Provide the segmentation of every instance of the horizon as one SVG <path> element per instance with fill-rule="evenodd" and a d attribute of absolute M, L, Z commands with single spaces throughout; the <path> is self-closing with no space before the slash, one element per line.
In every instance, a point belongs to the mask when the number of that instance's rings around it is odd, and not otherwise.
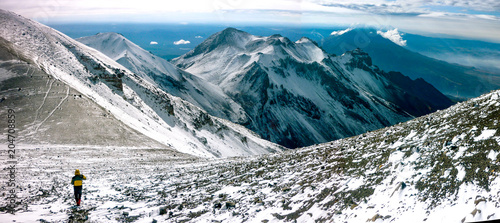
<path fill-rule="evenodd" d="M 24 1 L 22 5 L 13 0 L 5 0 L 0 3 L 0 8 L 8 10 L 47 25 L 76 24 L 128 24 L 168 24 L 191 25 L 220 25 L 225 27 L 243 25 L 259 26 L 306 27 L 352 27 L 365 26 L 380 29 L 389 29 L 396 28 L 403 32 L 432 37 L 464 39 L 500 43 L 500 2 L 490 1 L 457 1 L 451 2 L 414 0 L 405 2 L 389 0 L 378 0 L 374 1 L 362 0 L 351 2 L 336 0 L 332 1 L 306 0 L 301 1 L 293 0 L 264 1 L 222 0 L 203 1 L 199 0 L 187 0 L 180 2 L 166 2 L 150 0 L 136 1 L 119 1 L 115 0 L 101 1 L 94 0 L 90 1 L 79 0 L 75 1 L 64 0 L 43 2 L 32 0 Z"/>

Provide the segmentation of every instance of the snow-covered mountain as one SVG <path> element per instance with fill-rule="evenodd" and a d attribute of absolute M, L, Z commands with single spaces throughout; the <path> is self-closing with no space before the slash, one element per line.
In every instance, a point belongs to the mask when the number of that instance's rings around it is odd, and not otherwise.
<path fill-rule="evenodd" d="M 33 135 L 44 135 L 48 138 L 39 138 L 25 137 L 38 143 L 42 143 L 53 137 L 45 132 L 64 134 L 64 125 L 73 125 L 77 122 L 86 122 L 84 113 L 93 113 L 88 109 L 99 109 L 106 116 L 113 116 L 114 124 L 120 123 L 124 128 L 142 136 L 143 141 L 155 141 L 165 147 L 170 147 L 181 152 L 198 156 L 213 157 L 259 154 L 282 150 L 281 147 L 260 138 L 255 133 L 224 119 L 214 117 L 198 107 L 186 101 L 171 95 L 160 88 L 156 82 L 152 82 L 140 74 L 135 74 L 105 55 L 96 50 L 76 41 L 53 29 L 10 12 L 0 10 L 0 37 L 3 41 L 3 49 L 15 56 L 13 59 L 24 66 L 25 73 L 9 70 L 2 72 L 2 82 L 7 93 L 28 86 L 29 90 L 22 96 L 44 97 L 38 102 L 23 105 L 26 121 L 19 123 L 20 132 L 26 131 Z M 29 87 L 28 83 L 19 84 L 15 80 L 41 76 L 46 75 L 42 82 L 46 82 L 45 87 Z M 91 120 L 87 122 L 96 124 L 85 133 L 91 136 L 93 128 L 105 128 L 104 132 L 118 129 L 106 127 L 108 123 Z M 66 104 L 73 97 L 83 97 L 87 102 L 74 109 Z M 6 114 L 13 99 L 6 93 L 1 108 L 3 114 Z M 77 140 L 62 141 L 52 140 L 51 144 L 60 144 L 66 142 L 76 142 Z M 61 83 L 68 87 L 59 87 L 56 93 L 52 87 Z M 55 115 L 64 116 L 76 114 L 83 113 L 78 115 L 58 119 Z M 95 115 L 89 115 L 88 119 L 92 119 Z M 59 100 L 50 97 L 59 96 Z M 30 75 L 35 71 L 38 75 Z M 80 120 L 72 120 L 76 118 L 84 118 Z M 86 145 L 91 143 L 79 142 Z M 33 120 L 26 118 L 32 116 Z M 58 127 L 58 131 L 52 130 Z M 94 135 L 99 138 L 103 136 Z"/>
<path fill-rule="evenodd" d="M 9 115 L 14 117 L 11 122 L 15 122 L 17 137 L 14 143 L 35 144 L 56 144 L 98 146 L 128 146 L 161 148 L 165 146 L 125 125 L 103 108 L 70 86 L 48 74 L 32 60 L 23 56 L 23 52 L 12 43 L 0 37 L 0 87 L 1 91 L 0 114 L 8 117 Z M 6 124 L 2 129 L 8 129 Z"/>
<path fill-rule="evenodd" d="M 357 49 L 337 57 L 329 55 L 309 39 L 303 38 L 295 42 L 279 35 L 265 37 L 255 36 L 233 28 L 228 28 L 213 35 L 188 53 L 171 61 L 178 66 L 193 74 L 197 75 L 218 86 L 235 101 L 241 105 L 249 117 L 249 122 L 244 125 L 258 133 L 264 138 L 291 148 L 329 141 L 358 134 L 407 120 L 451 105 L 451 101 L 423 80 L 414 81 L 407 79 L 399 73 L 382 71 L 372 64 L 371 59 L 367 54 Z M 415 90 L 408 89 L 407 85 L 413 85 Z"/>
<path fill-rule="evenodd" d="M 137 75 L 153 84 L 157 87 L 172 95 L 179 97 L 203 109 L 212 115 L 239 123 L 246 123 L 246 118 L 241 107 L 229 97 L 223 93 L 219 87 L 191 74 L 179 69 L 169 62 L 146 51 L 130 41 L 120 34 L 114 33 L 100 33 L 96 35 L 76 39 L 76 40 L 101 52 L 122 65 Z"/>
<path fill-rule="evenodd" d="M 324 39 L 320 47 L 329 53 L 340 55 L 347 51 L 349 51 L 359 48 L 368 53 L 372 58 L 374 63 L 382 69 L 401 72 L 413 79 L 422 78 L 433 85 L 440 91 L 446 95 L 459 98 L 472 98 L 491 91 L 500 88 L 500 78 L 499 74 L 482 71 L 473 67 L 468 67 L 450 63 L 425 56 L 407 49 L 382 36 L 377 30 L 365 28 L 346 29 L 341 35 L 332 35 Z"/>

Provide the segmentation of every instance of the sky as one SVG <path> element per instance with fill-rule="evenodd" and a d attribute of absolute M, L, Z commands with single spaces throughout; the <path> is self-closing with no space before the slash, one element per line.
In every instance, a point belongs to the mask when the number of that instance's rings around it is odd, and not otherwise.
<path fill-rule="evenodd" d="M 162 0 L 45 0 L 1 0 L 0 5 L 1 9 L 9 10 L 45 24 L 90 22 L 113 23 L 167 23 L 190 24 L 194 23 L 237 24 L 274 24 L 306 26 L 344 26 L 348 27 L 359 26 L 371 26 L 381 28 L 398 28 L 400 31 L 426 35 L 446 35 L 468 39 L 476 39 L 500 43 L 500 1 L 496 0 L 250 0 Z"/>

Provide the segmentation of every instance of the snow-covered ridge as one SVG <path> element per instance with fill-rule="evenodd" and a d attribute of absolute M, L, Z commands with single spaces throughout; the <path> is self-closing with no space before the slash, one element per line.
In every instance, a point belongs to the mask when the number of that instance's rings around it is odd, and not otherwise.
<path fill-rule="evenodd" d="M 246 117 L 243 113 L 241 107 L 229 97 L 216 85 L 209 83 L 202 79 L 196 76 L 181 70 L 169 62 L 148 52 L 130 41 L 120 34 L 114 33 L 100 33 L 93 36 L 78 38 L 77 41 L 98 50 L 122 65 L 134 73 L 168 93 L 181 98 L 203 109 L 212 115 L 239 123 L 243 123 L 247 122 Z"/>
<path fill-rule="evenodd" d="M 228 28 L 213 35 L 187 54 L 173 60 L 179 66 L 179 61 L 185 58 L 189 58 L 189 61 L 195 61 L 203 59 L 208 54 L 213 55 L 217 54 L 225 56 L 217 60 L 211 65 L 207 63 L 197 64 L 193 64 L 187 67 L 186 71 L 196 74 L 200 74 L 208 80 L 212 80 L 210 73 L 218 72 L 220 68 L 218 61 L 224 61 L 230 63 L 225 68 L 224 73 L 228 73 L 237 69 L 235 65 L 231 64 L 231 58 L 237 58 L 244 59 L 246 63 L 238 64 L 242 67 L 246 67 L 252 63 L 259 60 L 264 60 L 260 58 L 262 54 L 271 55 L 277 59 L 283 59 L 287 57 L 291 57 L 302 62 L 310 63 L 315 62 L 319 62 L 327 57 L 327 54 L 314 44 L 310 41 L 306 41 L 303 39 L 299 40 L 294 43 L 287 38 L 280 35 L 274 35 L 267 37 L 257 36 L 232 28 Z"/>
<path fill-rule="evenodd" d="M 155 84 L 132 72 L 100 52 L 74 40 L 53 29 L 10 12 L 1 10 L 0 15 L 0 36 L 16 46 L 17 50 L 47 73 L 64 82 L 88 97 L 107 110 L 118 119 L 134 129 L 163 144 L 183 152 L 199 156 L 213 157 L 258 154 L 281 150 L 280 147 L 261 139 L 253 133 L 235 124 L 210 116 L 206 112 L 179 98 L 173 96 L 155 86 Z"/>

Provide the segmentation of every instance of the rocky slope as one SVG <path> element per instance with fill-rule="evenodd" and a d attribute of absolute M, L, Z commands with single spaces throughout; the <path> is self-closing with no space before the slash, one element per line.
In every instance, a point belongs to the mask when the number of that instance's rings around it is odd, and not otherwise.
<path fill-rule="evenodd" d="M 269 222 L 372 222 L 463 222 L 500 219 L 499 207 L 500 139 L 499 125 L 500 109 L 500 92 L 496 91 L 446 109 L 408 122 L 349 138 L 288 152 L 257 157 L 225 160 L 209 165 L 191 168 L 182 168 L 185 174 L 175 175 L 176 190 L 169 193 L 157 204 L 173 214 L 158 217 L 170 220 L 191 219 L 195 222 L 221 221 L 248 222 L 262 221 Z M 185 196 L 174 199 L 179 193 Z M 152 186 L 149 190 L 163 188 Z M 158 177 L 159 181 L 169 178 Z"/>

